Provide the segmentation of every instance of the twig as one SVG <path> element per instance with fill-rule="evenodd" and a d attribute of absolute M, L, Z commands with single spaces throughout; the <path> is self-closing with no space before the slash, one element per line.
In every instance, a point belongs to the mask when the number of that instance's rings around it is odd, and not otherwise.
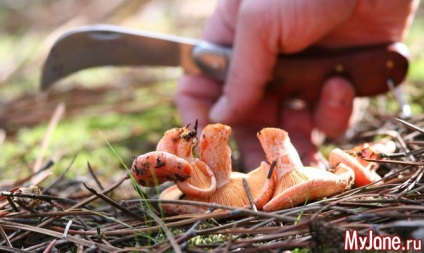
<path fill-rule="evenodd" d="M 197 235 L 196 229 L 200 224 L 203 220 L 198 220 L 183 234 L 176 239 L 177 243 L 182 243 L 180 242 L 185 241 L 181 247 L 182 248 L 186 248 L 187 246 L 187 241 Z M 166 252 L 171 249 L 169 245 L 157 250 L 158 253 L 162 252 Z M 210 209 L 205 212 L 207 214 L 212 213 L 213 209 Z M 196 123 L 195 127 L 197 125 Z"/>
<path fill-rule="evenodd" d="M 13 248 L 2 246 L 0 246 L 0 250 L 3 252 L 21 253 L 28 253 L 28 251 L 19 249 L 17 248 Z"/>
<path fill-rule="evenodd" d="M 40 170 L 42 162 L 43 162 L 44 155 L 46 151 L 52 135 L 58 123 L 63 115 L 65 110 L 65 106 L 64 103 L 60 103 L 56 108 L 50 121 L 47 130 L 46 134 L 44 138 L 40 149 L 40 153 L 39 153 L 35 163 L 33 169 L 34 172 L 38 172 Z"/>
<path fill-rule="evenodd" d="M 94 172 L 94 171 L 90 163 L 87 160 L 87 166 L 89 170 L 91 176 L 92 176 L 100 190 L 104 190 L 104 188 L 101 183 L 100 181 Z"/>
<path fill-rule="evenodd" d="M 42 217 L 40 218 L 49 217 L 55 217 L 76 216 L 89 216 L 93 215 L 106 216 L 110 216 L 111 214 L 104 213 L 100 212 L 84 211 L 71 210 L 73 211 L 67 211 L 59 212 L 53 211 L 55 212 L 47 212 L 27 213 L 12 213 L 5 218 L 9 218 L 11 217 L 16 218 L 24 218 L 26 219 L 31 218 Z"/>
<path fill-rule="evenodd" d="M 0 226 L 7 229 L 17 230 L 17 229 L 29 231 L 39 233 L 57 238 L 62 238 L 62 234 L 51 230 L 38 227 L 31 226 L 23 224 L 11 222 L 3 220 L 0 220 Z M 104 251 L 109 252 L 116 250 L 117 250 L 117 248 L 105 245 L 75 237 L 75 236 L 68 235 L 67 238 L 70 241 L 78 245 L 79 244 L 89 247 L 93 245 L 96 245 L 99 249 Z"/>
<path fill-rule="evenodd" d="M 184 200 L 163 200 L 149 199 L 144 200 L 148 202 L 161 203 L 167 203 L 174 204 L 187 205 L 202 206 L 210 208 L 219 209 L 230 210 L 229 215 L 242 215 L 242 214 L 255 216 L 265 218 L 275 218 L 276 220 L 287 221 L 297 221 L 297 218 L 271 213 L 264 212 L 260 211 L 256 212 L 248 209 L 242 208 L 237 208 L 219 204 L 194 201 Z"/>
<path fill-rule="evenodd" d="M 7 235 L 3 229 L 4 228 L 0 227 L 0 234 L 3 238 L 7 246 L 11 248 L 13 247 L 10 241 L 9 240 L 8 236 Z"/>
<path fill-rule="evenodd" d="M 246 179 L 244 177 L 243 179 L 243 183 L 246 193 L 247 194 L 251 209 L 256 212 L 258 211 L 253 199 L 252 194 L 251 196 L 251 192 Z"/>
<path fill-rule="evenodd" d="M 406 161 L 388 160 L 381 160 L 375 159 L 361 158 L 364 160 L 369 162 L 384 163 L 396 164 L 403 165 L 419 166 L 423 166 L 424 164 L 423 162 L 416 162 Z"/>
<path fill-rule="evenodd" d="M 176 241 L 174 237 L 168 228 L 160 219 L 160 218 L 151 211 L 149 210 L 144 211 L 151 217 L 155 220 L 165 233 L 167 236 L 169 241 L 173 248 L 174 252 L 181 253 L 181 249 Z M 137 219 L 142 220 L 144 218 L 123 207 L 108 197 L 102 194 L 97 193 L 94 189 L 89 187 L 84 183 L 84 186 L 91 192 L 114 207 L 119 209 L 120 210 Z"/>
<path fill-rule="evenodd" d="M 70 163 L 66 168 L 61 174 L 58 178 L 57 178 L 48 186 L 44 188 L 45 193 L 46 192 L 50 190 L 50 188 L 57 184 L 57 183 L 63 179 L 67 172 L 68 172 L 75 161 L 77 157 L 78 153 L 74 155 Z"/>
<path fill-rule="evenodd" d="M 422 134 L 424 134 L 424 129 L 422 129 L 404 120 L 397 118 L 396 119 L 397 121 L 410 128 L 411 129 L 415 130 Z"/>
<path fill-rule="evenodd" d="M 70 204 L 74 204 L 77 202 L 76 201 L 69 199 L 58 197 L 48 195 L 36 194 L 30 194 L 18 192 L 1 191 L 0 194 L 0 196 L 4 196 L 12 198 L 14 197 L 19 198 L 26 198 L 37 199 L 45 201 L 51 203 L 52 200 L 54 200 L 65 203 Z"/>
<path fill-rule="evenodd" d="M 98 193 L 97 191 L 83 183 L 84 187 L 96 196 L 112 206 L 112 207 L 116 208 L 138 220 L 144 220 L 142 219 L 144 218 L 139 215 L 120 205 L 108 197 L 101 193 Z"/>
<path fill-rule="evenodd" d="M 128 175 L 126 175 L 123 177 L 114 184 L 108 188 L 103 191 L 102 190 L 102 194 L 105 194 L 113 190 L 119 186 L 126 180 L 129 178 Z M 76 204 L 67 210 L 71 210 L 79 208 L 91 202 L 97 198 L 97 196 L 92 196 Z M 37 226 L 37 228 L 41 228 L 49 224 L 58 219 L 58 217 L 53 217 L 43 222 Z M 28 232 L 26 232 L 18 236 L 11 241 L 16 241 L 25 237 L 28 235 Z"/>

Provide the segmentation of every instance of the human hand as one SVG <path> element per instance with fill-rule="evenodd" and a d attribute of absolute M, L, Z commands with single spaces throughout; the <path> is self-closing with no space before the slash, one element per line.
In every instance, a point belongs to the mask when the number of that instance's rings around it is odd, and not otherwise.
<path fill-rule="evenodd" d="M 349 127 L 355 93 L 348 80 L 340 78 L 332 78 L 324 82 L 319 101 L 315 104 L 308 104 L 300 108 L 287 107 L 287 101 L 280 101 L 279 96 L 265 92 L 265 85 L 271 78 L 277 55 L 299 52 L 313 45 L 328 48 L 336 48 L 392 42 L 402 40 L 411 22 L 419 1 L 407 1 L 403 0 L 393 1 L 389 4 L 383 0 L 376 1 L 334 0 L 313 1 L 303 0 L 274 0 L 264 1 L 242 0 L 224 0 L 219 3 L 216 11 L 205 27 L 204 39 L 217 44 L 232 45 L 233 51 L 230 69 L 224 86 L 216 81 L 204 76 L 186 75 L 181 79 L 177 96 L 177 104 L 184 123 L 191 123 L 198 119 L 200 127 L 212 122 L 219 122 L 233 126 L 235 136 L 247 168 L 255 168 L 264 157 L 255 133 L 264 127 L 280 127 L 289 132 L 293 143 L 301 155 L 304 163 L 316 162 L 316 149 L 311 140 L 311 132 L 315 127 L 330 137 L 336 137 L 341 134 Z"/>

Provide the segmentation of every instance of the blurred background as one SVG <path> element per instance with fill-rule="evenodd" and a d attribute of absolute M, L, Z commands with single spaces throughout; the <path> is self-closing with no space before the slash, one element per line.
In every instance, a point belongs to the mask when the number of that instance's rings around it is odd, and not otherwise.
<path fill-rule="evenodd" d="M 153 150 L 165 130 L 181 125 L 173 103 L 176 84 L 182 72 L 175 68 L 159 68 L 135 67 L 116 68 L 108 67 L 85 70 L 62 80 L 46 93 L 39 92 L 39 80 L 43 63 L 54 41 L 69 29 L 88 24 L 113 24 L 143 30 L 199 38 L 204 24 L 214 9 L 217 1 L 175 0 L 143 0 L 139 1 L 119 0 L 112 1 L 100 0 L 85 1 L 69 0 L 1 0 L 0 5 L 0 179 L 0 185 L 11 184 L 41 168 L 50 161 L 55 162 L 49 169 L 57 176 L 69 167 L 66 177 L 79 177 L 87 174 L 87 161 L 93 167 L 100 178 L 111 180 L 121 177 L 124 173 L 120 158 L 129 167 L 132 161 L 131 157 Z M 414 114 L 422 114 L 424 102 L 424 60 L 423 56 L 424 34 L 424 10 L 421 6 L 406 42 L 411 52 L 411 65 L 406 86 L 402 88 Z M 369 111 L 383 115 L 395 114 L 398 109 L 391 93 L 369 99 Z M 58 114 L 58 125 L 48 127 L 55 110 L 62 102 L 65 106 L 64 112 Z M 107 145 L 108 141 L 117 154 Z"/>

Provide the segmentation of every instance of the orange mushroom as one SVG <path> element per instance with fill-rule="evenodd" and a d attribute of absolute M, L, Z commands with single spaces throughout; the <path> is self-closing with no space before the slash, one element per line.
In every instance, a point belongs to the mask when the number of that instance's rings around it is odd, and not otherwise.
<path fill-rule="evenodd" d="M 154 151 L 156 152 L 151 152 L 138 156 L 133 162 L 131 169 L 133 176 L 140 185 L 152 187 L 156 185 L 159 185 L 167 181 L 184 181 L 190 177 L 192 173 L 192 166 L 184 159 L 170 153 L 161 151 Z"/>
<path fill-rule="evenodd" d="M 276 174 L 274 178 L 276 186 L 272 199 L 263 207 L 263 211 L 274 211 L 298 205 L 307 201 L 323 198 L 343 191 L 347 189 L 352 185 L 354 178 L 354 174 L 352 170 L 344 164 L 340 164 L 333 173 L 323 170 L 311 167 L 304 167 L 296 150 L 292 144 L 286 131 L 276 128 L 265 128 L 258 133 L 258 137 L 264 150 L 269 163 L 277 162 L 273 173 Z"/>
<path fill-rule="evenodd" d="M 331 151 L 329 155 L 329 161 L 330 165 L 335 167 L 341 163 L 345 164 L 353 170 L 355 174 L 355 185 L 359 187 L 364 186 L 377 181 L 381 179 L 380 175 L 375 172 L 379 165 L 377 163 L 364 160 L 363 158 L 375 159 L 379 159 L 378 156 L 379 153 L 383 153 L 388 154 L 392 153 L 396 150 L 396 146 L 394 142 L 386 139 L 379 140 L 381 141 L 370 143 L 366 143 L 355 147 L 351 150 L 342 150 L 338 148 Z"/>
<path fill-rule="evenodd" d="M 260 167 L 248 174 L 232 172 L 231 159 L 231 150 L 227 143 L 232 129 L 228 126 L 220 124 L 212 124 L 205 127 L 200 138 L 199 145 L 199 150 L 200 160 L 204 161 L 211 169 L 217 180 L 217 189 L 211 196 L 195 196 L 188 194 L 184 194 L 178 186 L 172 186 L 164 191 L 160 194 L 160 199 L 173 200 L 179 199 L 190 200 L 213 203 L 235 207 L 246 207 L 250 204 L 246 190 L 243 183 L 243 179 L 246 179 L 249 188 L 256 205 L 260 209 L 269 200 L 273 193 L 274 187 L 274 179 L 266 177 L 271 166 L 265 162 L 261 163 Z M 173 204 L 162 204 L 163 210 L 169 213 L 196 213 L 205 211 L 206 207 L 188 206 Z"/>
<path fill-rule="evenodd" d="M 169 200 L 193 200 L 236 207 L 247 207 L 250 203 L 242 180 L 246 180 L 252 196 L 257 207 L 266 211 L 274 211 L 294 206 L 305 202 L 330 196 L 348 189 L 356 181 L 356 185 L 360 186 L 378 180 L 379 176 L 371 168 L 376 165 L 363 160 L 364 157 L 376 159 L 376 154 L 381 152 L 388 153 L 394 152 L 395 146 L 393 142 L 387 142 L 370 145 L 366 144 L 350 151 L 334 150 L 330 153 L 329 161 L 333 168 L 333 173 L 328 171 L 311 167 L 304 167 L 295 148 L 290 141 L 288 133 L 283 130 L 275 128 L 265 128 L 258 133 L 258 137 L 265 152 L 268 162 L 262 162 L 258 168 L 247 174 L 232 171 L 231 160 L 231 150 L 228 144 L 231 128 L 221 124 L 212 124 L 205 127 L 198 143 L 196 125 L 192 130 L 188 126 L 168 130 L 157 145 L 156 151 L 139 156 L 134 161 L 131 171 L 138 183 L 147 186 L 154 186 L 167 181 L 175 181 L 176 184 L 161 192 L 160 199 Z M 205 211 L 206 207 L 163 203 L 163 210 L 168 213 L 196 213 Z M 193 150 L 198 145 L 200 157 L 194 157 Z M 275 162 L 275 169 L 270 173 L 270 164 Z"/>
<path fill-rule="evenodd" d="M 194 157 L 192 152 L 193 148 L 196 144 L 197 139 L 196 134 L 197 134 L 196 127 L 190 130 L 189 125 L 181 128 L 175 128 L 167 131 L 158 143 L 156 151 L 141 155 L 134 160 L 131 170 L 134 177 L 139 184 L 146 186 L 153 186 L 164 183 L 166 181 L 175 181 L 179 189 L 186 194 L 199 197 L 210 196 L 216 189 L 216 179 L 210 168 L 204 162 L 199 159 Z"/>

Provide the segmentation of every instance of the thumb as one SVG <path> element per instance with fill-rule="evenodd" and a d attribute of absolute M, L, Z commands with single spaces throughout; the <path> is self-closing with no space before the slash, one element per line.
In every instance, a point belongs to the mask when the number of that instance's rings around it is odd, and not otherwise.
<path fill-rule="evenodd" d="M 349 126 L 351 114 L 352 116 L 354 98 L 355 94 L 353 87 L 346 79 L 339 77 L 334 77 L 329 79 L 324 83 L 321 94 L 314 117 L 315 117 L 315 124 L 317 128 L 326 134 L 329 138 L 337 138 L 346 131 Z"/>
<path fill-rule="evenodd" d="M 275 64 L 278 51 L 277 43 L 269 43 L 274 36 L 275 32 L 270 29 L 273 17 L 257 19 L 264 13 L 272 13 L 272 11 L 263 10 L 269 6 L 256 1 L 245 1 L 240 7 L 236 22 L 236 32 L 234 40 L 233 49 L 229 71 L 224 86 L 222 95 L 214 105 L 211 110 L 209 116 L 210 120 L 214 122 L 219 122 L 227 124 L 236 124 L 252 111 L 252 110 L 260 101 L 264 94 L 264 86 L 270 81 L 273 68 Z"/>

